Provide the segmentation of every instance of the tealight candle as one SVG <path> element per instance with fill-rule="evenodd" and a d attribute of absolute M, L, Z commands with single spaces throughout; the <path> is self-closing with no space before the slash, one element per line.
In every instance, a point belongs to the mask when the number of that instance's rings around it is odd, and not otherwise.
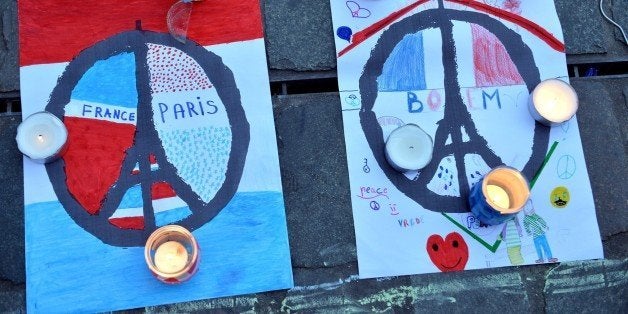
<path fill-rule="evenodd" d="M 188 261 L 188 254 L 186 249 L 181 243 L 174 241 L 169 241 L 160 245 L 156 250 L 154 258 L 155 262 L 155 266 L 161 271 L 167 273 L 175 273 L 180 271 L 185 268 Z"/>
<path fill-rule="evenodd" d="M 493 169 L 472 187 L 469 197 L 469 203 L 472 213 L 483 223 L 489 225 L 495 225 L 500 224 L 514 217 L 523 208 L 530 196 L 530 192 L 528 182 L 521 172 L 513 168 L 505 166 L 501 166 Z"/>
<path fill-rule="evenodd" d="M 68 135 L 67 129 L 61 120 L 54 115 L 48 112 L 42 111 L 33 114 L 29 116 L 18 126 L 16 140 L 19 150 L 25 155 L 35 162 L 40 163 L 45 163 L 53 161 L 62 155 L 66 146 Z"/>
<path fill-rule="evenodd" d="M 558 79 L 549 79 L 542 82 L 534 89 L 529 98 L 529 110 L 533 118 L 544 125 L 551 126 L 562 123 L 572 118 L 575 114 L 578 108 L 578 97 L 574 89 L 567 83 Z"/>
<path fill-rule="evenodd" d="M 156 278 L 161 281 L 168 284 L 180 283 L 187 280 L 193 276 L 197 271 L 200 258 L 200 249 L 193 235 L 186 229 L 180 226 L 174 225 L 169 225 L 160 228 L 154 231 L 147 240 L 145 248 L 145 259 L 149 269 Z"/>
<path fill-rule="evenodd" d="M 400 172 L 405 172 L 415 170 L 419 170 L 425 167 L 431 161 L 433 152 L 433 140 L 425 131 L 415 124 L 406 124 L 392 131 L 387 139 L 385 149 L 385 155 L 388 162 L 393 168 Z"/>

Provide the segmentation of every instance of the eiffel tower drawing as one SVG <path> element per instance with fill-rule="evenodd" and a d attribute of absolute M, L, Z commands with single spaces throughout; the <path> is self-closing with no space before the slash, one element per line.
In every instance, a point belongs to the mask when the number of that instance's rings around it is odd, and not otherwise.
<path fill-rule="evenodd" d="M 408 17 L 392 25 L 382 33 L 365 66 L 359 84 L 362 102 L 360 113 L 360 122 L 370 148 L 378 164 L 395 187 L 426 209 L 439 212 L 468 212 L 467 198 L 469 190 L 467 174 L 471 171 L 465 163 L 465 155 L 476 154 L 491 168 L 502 164 L 505 162 L 491 150 L 486 140 L 479 134 L 472 118 L 463 101 L 458 75 L 456 55 L 456 44 L 453 33 L 453 21 L 477 24 L 483 27 L 493 34 L 504 46 L 525 83 L 529 92 L 541 81 L 539 71 L 535 63 L 531 49 L 525 44 L 518 33 L 508 28 L 498 20 L 478 12 L 449 9 L 443 5 L 443 0 L 439 0 L 437 8 L 425 10 Z M 443 119 L 439 121 L 434 138 L 434 151 L 432 162 L 425 167 L 413 181 L 389 166 L 384 156 L 383 130 L 376 121 L 377 117 L 373 109 L 378 92 L 377 78 L 381 75 L 386 60 L 396 46 L 406 35 L 420 32 L 427 29 L 440 29 L 442 41 L 442 61 L 444 72 L 445 107 Z M 456 165 L 459 196 L 441 195 L 429 189 L 428 184 L 440 168 L 438 162 L 447 157 L 454 157 Z M 532 154 L 522 171 L 529 179 L 533 176 L 543 161 L 549 139 L 549 129 L 535 123 Z"/>
<path fill-rule="evenodd" d="M 104 40 L 85 50 L 70 63 L 53 91 L 46 109 L 62 119 L 65 114 L 65 106 L 69 103 L 72 92 L 84 73 L 98 62 L 123 53 L 131 53 L 135 58 L 136 91 L 138 96 L 136 125 L 133 146 L 126 150 L 119 177 L 107 192 L 100 208 L 96 214 L 89 214 L 67 187 L 66 165 L 63 159 L 45 166 L 57 197 L 73 220 L 80 226 L 107 244 L 118 246 L 143 246 L 147 238 L 157 227 L 151 194 L 151 188 L 155 183 L 166 182 L 187 205 L 193 214 L 176 223 L 190 230 L 195 230 L 213 219 L 231 199 L 237 190 L 241 178 L 249 142 L 249 125 L 240 101 L 240 96 L 232 72 L 224 65 L 219 57 L 193 42 L 181 43 L 173 39 L 170 35 L 139 30 L 135 30 L 118 34 Z M 225 108 L 231 129 L 231 146 L 224 180 L 212 199 L 204 201 L 180 175 L 179 170 L 169 160 L 153 121 L 152 97 L 150 83 L 150 75 L 147 63 L 148 43 L 172 47 L 184 52 L 198 63 L 213 85 Z M 126 191 L 137 185 L 141 185 L 143 220 L 143 228 L 139 230 L 120 228 L 110 223 L 109 219 L 119 207 Z M 150 156 L 157 160 L 158 169 L 151 169 Z M 139 165 L 139 172 L 134 172 L 135 165 Z"/>

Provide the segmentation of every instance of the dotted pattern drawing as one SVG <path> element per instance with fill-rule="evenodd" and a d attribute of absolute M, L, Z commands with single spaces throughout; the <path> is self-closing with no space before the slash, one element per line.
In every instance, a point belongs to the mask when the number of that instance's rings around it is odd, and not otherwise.
<path fill-rule="evenodd" d="M 187 54 L 180 50 L 172 47 L 162 45 L 147 43 L 148 49 L 147 59 L 150 75 L 150 84 L 152 93 L 189 91 L 195 91 L 209 89 L 212 85 L 200 65 L 192 58 Z"/>
<path fill-rule="evenodd" d="M 220 188 L 225 179 L 231 146 L 232 133 L 230 127 L 200 127 L 191 129 L 167 131 L 158 130 L 168 160 L 177 169 L 177 173 L 192 189 L 205 202 L 209 202 L 215 195 Z"/>
<path fill-rule="evenodd" d="M 454 196 L 460 196 L 458 188 L 459 184 L 458 181 L 457 170 L 454 157 L 451 155 L 442 159 L 440 163 L 434 176 L 430 182 L 427 187 L 432 191 L 436 193 L 441 195 Z"/>

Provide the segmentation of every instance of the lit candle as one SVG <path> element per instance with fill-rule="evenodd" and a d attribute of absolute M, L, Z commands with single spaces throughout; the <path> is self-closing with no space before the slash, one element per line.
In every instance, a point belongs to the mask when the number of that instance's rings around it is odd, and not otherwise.
<path fill-rule="evenodd" d="M 62 155 L 67 142 L 68 134 L 66 127 L 61 120 L 54 115 L 48 112 L 43 111 L 32 114 L 28 117 L 18 126 L 16 140 L 19 150 L 25 155 L 35 162 L 40 163 L 45 163 L 53 161 Z"/>
<path fill-rule="evenodd" d="M 433 141 L 431 137 L 416 124 L 406 124 L 392 131 L 386 142 L 385 151 L 386 159 L 393 168 L 400 172 L 405 172 L 415 170 L 419 170 L 425 167 L 432 160 L 433 146 Z"/>
<path fill-rule="evenodd" d="M 509 208 L 510 204 L 510 200 L 507 193 L 504 189 L 497 185 L 487 185 L 487 197 L 499 208 L 504 210 Z"/>
<path fill-rule="evenodd" d="M 533 118 L 544 125 L 550 126 L 562 123 L 572 118 L 575 114 L 578 108 L 578 97 L 574 89 L 567 83 L 558 79 L 549 79 L 542 82 L 534 89 L 529 98 L 529 110 Z"/>
<path fill-rule="evenodd" d="M 155 266 L 161 271 L 165 273 L 176 273 L 184 269 L 188 262 L 188 254 L 186 249 L 183 245 L 178 242 L 174 241 L 169 241 L 160 245 L 156 250 L 154 258 L 155 262 Z"/>
<path fill-rule="evenodd" d="M 152 274 L 159 280 L 165 283 L 172 284 L 180 283 L 186 281 L 196 273 L 200 259 L 200 249 L 192 233 L 180 226 L 176 225 L 169 225 L 158 228 L 150 235 L 146 243 L 145 250 L 145 259 L 148 267 Z"/>
<path fill-rule="evenodd" d="M 528 182 L 521 172 L 513 168 L 505 166 L 501 166 L 493 169 L 471 188 L 469 199 L 469 203 L 472 213 L 483 223 L 489 225 L 495 225 L 500 224 L 514 217 L 523 208 L 530 196 L 530 192 Z"/>

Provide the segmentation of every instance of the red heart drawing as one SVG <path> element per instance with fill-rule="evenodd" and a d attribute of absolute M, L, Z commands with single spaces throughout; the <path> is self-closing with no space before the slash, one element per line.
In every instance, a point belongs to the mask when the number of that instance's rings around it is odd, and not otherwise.
<path fill-rule="evenodd" d="M 443 272 L 455 271 L 459 271 L 465 268 L 469 256 L 468 247 L 463 237 L 458 232 L 449 233 L 444 240 L 440 235 L 433 234 L 427 239 L 426 249 L 431 260 L 436 267 Z"/>

